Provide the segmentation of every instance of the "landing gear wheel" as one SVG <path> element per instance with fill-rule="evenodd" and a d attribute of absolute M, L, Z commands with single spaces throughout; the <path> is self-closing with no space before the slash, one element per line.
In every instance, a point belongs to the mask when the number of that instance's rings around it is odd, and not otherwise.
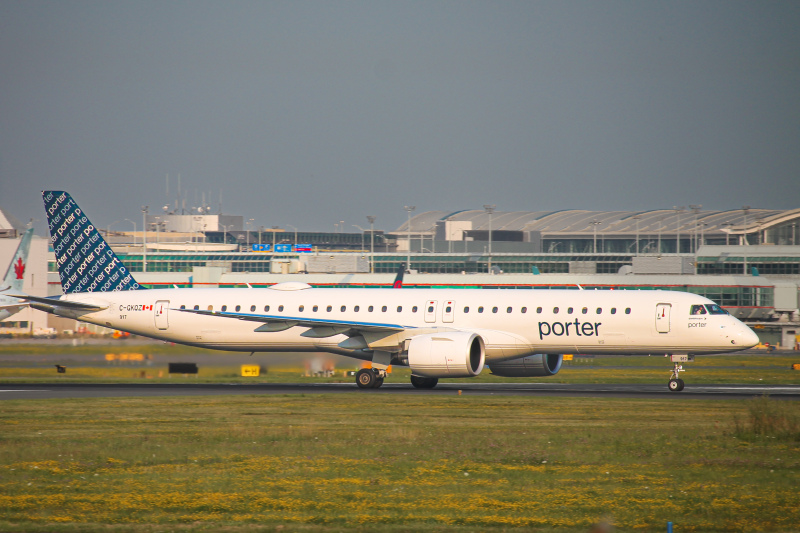
<path fill-rule="evenodd" d="M 373 388 L 379 388 L 383 385 L 384 381 L 384 378 L 382 377 L 378 377 L 376 380 L 375 385 L 374 384 Z"/>
<path fill-rule="evenodd" d="M 668 384 L 669 390 L 675 392 L 682 391 L 684 388 L 684 381 L 681 379 L 670 379 Z"/>
<path fill-rule="evenodd" d="M 360 369 L 356 374 L 356 382 L 359 388 L 364 389 L 375 388 L 378 378 L 376 374 L 370 369 Z"/>
<path fill-rule="evenodd" d="M 433 389 L 438 383 L 438 378 L 429 378 L 412 375 L 410 378 L 411 383 L 415 388 L 428 389 Z"/>

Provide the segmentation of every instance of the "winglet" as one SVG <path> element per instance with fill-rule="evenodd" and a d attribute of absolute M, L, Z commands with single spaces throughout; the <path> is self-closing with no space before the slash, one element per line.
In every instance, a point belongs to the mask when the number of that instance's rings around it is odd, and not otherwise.
<path fill-rule="evenodd" d="M 62 289 L 65 294 L 83 292 L 103 292 L 140 289 L 141 287 L 119 259 L 68 193 L 61 191 L 42 191 L 57 266 L 61 281 Z"/>

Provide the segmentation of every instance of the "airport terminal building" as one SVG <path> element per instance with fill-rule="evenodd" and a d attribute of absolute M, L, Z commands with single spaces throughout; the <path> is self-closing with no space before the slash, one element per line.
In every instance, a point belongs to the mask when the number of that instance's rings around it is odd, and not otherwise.
<path fill-rule="evenodd" d="M 512 288 L 542 290 L 567 287 L 603 290 L 680 290 L 705 295 L 756 327 L 763 341 L 784 346 L 793 345 L 800 330 L 798 291 L 800 284 L 800 210 L 737 209 L 726 211 L 703 211 L 698 208 L 636 212 L 596 212 L 572 210 L 549 212 L 497 212 L 492 209 L 419 213 L 393 231 L 368 230 L 358 233 L 285 231 L 278 228 L 244 228 L 242 216 L 146 215 L 147 231 L 105 231 L 106 238 L 140 283 L 148 287 L 250 286 L 261 287 L 287 280 L 287 276 L 317 286 L 386 287 L 402 263 L 410 263 L 406 287 L 463 287 L 493 289 Z M 37 238 L 31 247 L 31 280 L 25 279 L 32 295 L 59 295 L 61 291 L 52 252 L 46 238 Z M 9 319 L 0 327 L 19 331 L 43 325 L 72 330 L 76 324 L 27 309 Z M 0 259 L 5 267 L 17 244 L 21 228 L 5 216 L 0 221 Z"/>

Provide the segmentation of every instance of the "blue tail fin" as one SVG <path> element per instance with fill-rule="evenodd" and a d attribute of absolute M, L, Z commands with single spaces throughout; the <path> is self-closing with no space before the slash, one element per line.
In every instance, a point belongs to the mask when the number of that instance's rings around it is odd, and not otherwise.
<path fill-rule="evenodd" d="M 20 292 L 23 290 L 24 273 L 25 273 L 30 245 L 33 232 L 33 228 L 29 228 L 24 234 L 10 263 L 2 284 L 2 288 L 9 288 L 13 291 Z"/>
<path fill-rule="evenodd" d="M 83 292 L 102 292 L 140 289 L 141 287 L 135 280 L 68 193 L 61 191 L 42 191 L 57 266 L 61 281 L 62 289 L 65 294 Z"/>

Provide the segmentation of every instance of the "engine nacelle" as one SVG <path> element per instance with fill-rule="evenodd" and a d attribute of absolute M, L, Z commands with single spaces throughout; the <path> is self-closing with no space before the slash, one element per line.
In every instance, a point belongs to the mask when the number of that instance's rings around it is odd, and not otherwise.
<path fill-rule="evenodd" d="M 562 354 L 535 354 L 521 358 L 499 362 L 491 363 L 490 368 L 492 374 L 504 377 L 542 377 L 555 375 L 560 370 L 562 363 Z"/>
<path fill-rule="evenodd" d="M 413 337 L 410 341 L 408 349 L 408 365 L 411 369 L 413 374 L 418 376 L 442 378 L 451 377 L 470 377 L 478 375 L 483 369 L 485 360 L 485 345 L 482 337 L 477 334 L 469 332 L 447 332 L 434 334 L 424 334 Z"/>

